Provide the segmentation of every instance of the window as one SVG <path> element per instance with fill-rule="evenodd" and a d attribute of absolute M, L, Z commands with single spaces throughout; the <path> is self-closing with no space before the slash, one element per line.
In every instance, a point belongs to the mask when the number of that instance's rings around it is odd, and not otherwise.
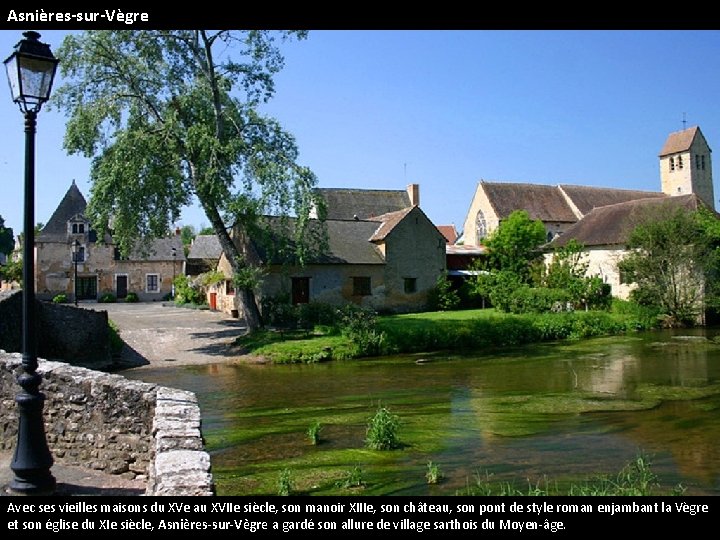
<path fill-rule="evenodd" d="M 480 209 L 476 215 L 476 234 L 478 243 L 487 236 L 487 223 L 483 212 Z"/>
<path fill-rule="evenodd" d="M 129 259 L 127 257 L 123 257 L 119 248 L 115 247 L 114 250 L 114 260 L 117 261 L 125 260 Z"/>
<path fill-rule="evenodd" d="M 701 169 L 704 170 L 705 170 L 705 157 L 703 154 L 701 157 Z"/>
<path fill-rule="evenodd" d="M 681 155 L 679 155 L 677 161 L 677 165 L 678 169 L 683 169 L 683 160 Z"/>
<path fill-rule="evenodd" d="M 85 224 L 83 223 L 73 223 L 72 226 L 72 233 L 75 234 L 84 234 L 85 230 Z"/>
<path fill-rule="evenodd" d="M 371 277 L 353 277 L 353 296 L 367 296 L 371 295 Z"/>
<path fill-rule="evenodd" d="M 232 280 L 226 280 L 225 283 L 225 294 L 228 295 L 234 295 L 235 293 L 235 289 L 234 284 Z"/>
<path fill-rule="evenodd" d="M 695 158 L 696 169 L 700 169 L 701 168 L 700 161 L 700 155 L 696 153 Z"/>
<path fill-rule="evenodd" d="M 159 274 L 146 274 L 146 293 L 156 293 L 160 292 L 159 285 Z"/>
<path fill-rule="evenodd" d="M 411 294 L 417 292 L 417 278 L 404 278 L 404 292 L 407 294 Z"/>
<path fill-rule="evenodd" d="M 669 162 L 670 171 L 674 171 L 675 169 L 675 161 L 674 157 L 670 157 Z"/>

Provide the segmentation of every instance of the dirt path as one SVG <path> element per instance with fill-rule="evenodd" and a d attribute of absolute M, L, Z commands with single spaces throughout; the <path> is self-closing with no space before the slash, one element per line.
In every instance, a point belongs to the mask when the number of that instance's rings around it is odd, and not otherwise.
<path fill-rule="evenodd" d="M 225 314 L 206 310 L 194 310 L 164 305 L 160 303 L 142 303 L 132 304 L 118 303 L 116 304 L 87 304 L 83 307 L 99 310 L 107 310 L 109 318 L 116 323 L 120 330 L 120 334 L 126 345 L 122 355 L 122 363 L 128 366 L 168 367 L 175 365 L 207 364 L 236 358 L 236 354 L 228 350 L 229 346 L 236 338 L 246 332 L 243 321 L 231 318 Z"/>

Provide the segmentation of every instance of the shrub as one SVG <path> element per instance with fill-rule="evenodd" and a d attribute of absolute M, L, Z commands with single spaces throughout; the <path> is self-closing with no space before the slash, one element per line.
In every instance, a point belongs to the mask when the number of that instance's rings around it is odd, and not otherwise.
<path fill-rule="evenodd" d="M 432 461 L 428 461 L 427 466 L 426 479 L 428 484 L 438 484 L 442 478 L 442 474 L 440 470 L 438 465 Z"/>
<path fill-rule="evenodd" d="M 460 297 L 457 290 L 453 289 L 452 284 L 447 277 L 447 272 L 443 272 L 438 278 L 434 287 L 428 293 L 428 308 L 432 311 L 448 311 L 457 309 L 460 303 Z"/>
<path fill-rule="evenodd" d="M 320 442 L 320 434 L 322 427 L 321 423 L 316 420 L 308 427 L 307 434 L 311 444 L 316 445 Z"/>
<path fill-rule="evenodd" d="M 570 300 L 570 295 L 565 289 L 534 288 L 527 286 L 523 286 L 516 289 L 510 296 L 508 304 L 509 310 L 513 313 L 540 313 L 552 311 L 563 311 Z"/>
<path fill-rule="evenodd" d="M 377 314 L 371 309 L 361 307 L 353 305 L 348 305 L 340 310 L 341 318 L 341 330 L 342 334 L 351 340 L 358 349 L 358 356 L 375 356 L 381 354 L 384 349 L 384 345 L 386 341 L 386 334 L 377 328 Z"/>
<path fill-rule="evenodd" d="M 175 278 L 173 283 L 175 287 L 175 303 L 180 305 L 185 304 L 193 304 L 200 305 L 205 304 L 205 295 L 201 288 L 190 281 L 186 275 L 180 275 Z"/>
<path fill-rule="evenodd" d="M 288 496 L 292 493 L 293 489 L 292 476 L 290 470 L 286 468 L 281 471 L 278 480 L 278 485 L 277 494 L 280 496 Z"/>
<path fill-rule="evenodd" d="M 68 298 L 66 294 L 59 294 L 54 297 L 53 296 L 52 302 L 58 304 L 62 303 L 66 303 L 68 302 Z"/>
<path fill-rule="evenodd" d="M 126 303 L 136 303 L 140 300 L 137 294 L 133 292 L 129 292 L 126 297 L 125 300 Z"/>
<path fill-rule="evenodd" d="M 371 449 L 378 450 L 392 450 L 400 446 L 397 433 L 400 425 L 398 417 L 390 412 L 386 407 L 379 407 L 374 416 L 370 419 L 367 430 L 366 437 L 366 446 Z"/>
<path fill-rule="evenodd" d="M 114 303 L 118 300 L 117 299 L 115 295 L 109 292 L 105 292 L 107 293 L 103 293 L 99 300 L 100 303 Z"/>

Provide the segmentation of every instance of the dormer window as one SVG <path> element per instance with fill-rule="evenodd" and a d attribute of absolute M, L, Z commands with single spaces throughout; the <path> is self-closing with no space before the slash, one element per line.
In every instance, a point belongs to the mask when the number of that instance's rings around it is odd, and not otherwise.
<path fill-rule="evenodd" d="M 85 234 L 86 230 L 86 224 L 83 222 L 73 222 L 70 224 L 70 228 L 71 234 Z"/>

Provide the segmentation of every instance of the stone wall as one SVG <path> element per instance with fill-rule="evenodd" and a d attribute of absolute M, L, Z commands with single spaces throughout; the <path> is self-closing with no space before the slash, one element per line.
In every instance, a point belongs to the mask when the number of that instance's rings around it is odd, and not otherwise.
<path fill-rule="evenodd" d="M 108 374 L 57 362 L 41 361 L 39 371 L 44 376 L 41 388 L 46 396 L 44 412 L 47 439 L 54 458 L 59 462 L 87 467 L 128 478 L 144 479 L 147 483 L 147 495 L 212 495 L 213 488 L 209 456 L 204 450 L 200 427 L 200 414 L 194 394 L 127 379 L 119 375 Z M 0 419 L 0 451 L 14 448 L 17 434 L 17 418 L 14 397 L 18 391 L 15 376 L 21 362 L 21 355 L 0 351 L 0 405 L 4 411 Z"/>
<path fill-rule="evenodd" d="M 44 358 L 61 359 L 75 365 L 82 365 L 97 368 L 107 368 L 111 362 L 109 344 L 107 312 L 81 309 L 68 305 L 37 302 L 38 355 Z M 21 350 L 22 304 L 22 291 L 14 291 L 10 293 L 0 293 L 0 349 L 16 352 Z"/>

